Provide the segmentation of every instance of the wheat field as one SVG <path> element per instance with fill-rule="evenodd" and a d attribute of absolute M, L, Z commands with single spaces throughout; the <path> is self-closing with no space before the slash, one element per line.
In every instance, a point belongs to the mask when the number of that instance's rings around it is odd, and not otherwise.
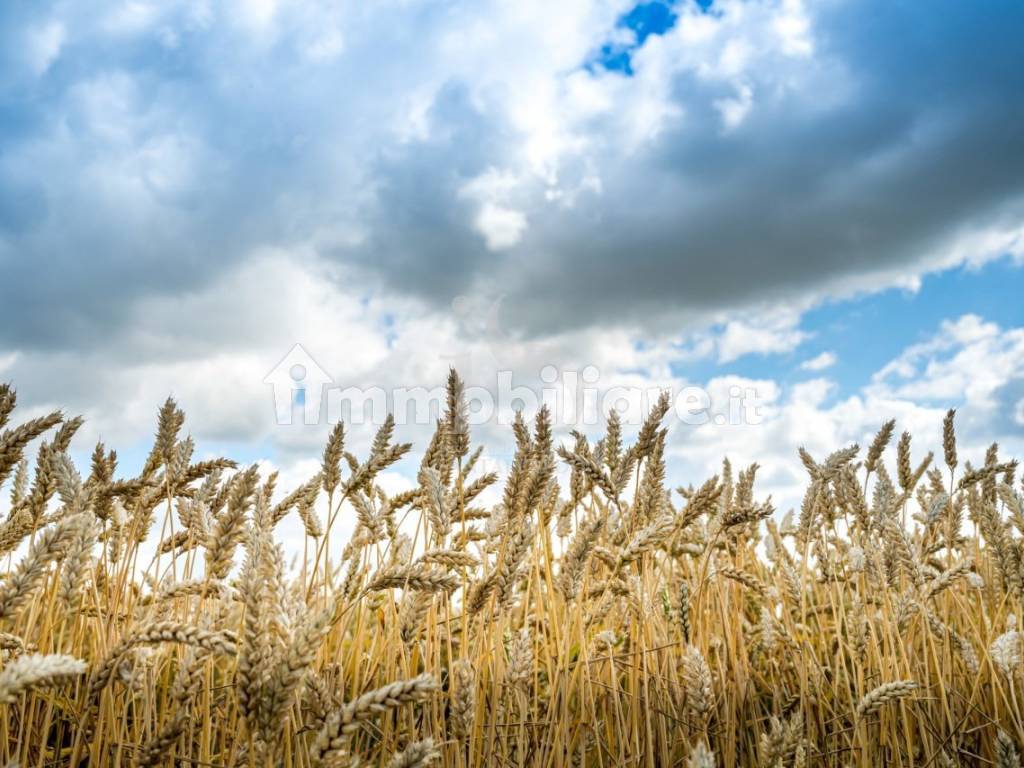
<path fill-rule="evenodd" d="M 67 453 L 81 420 L 58 413 L 18 422 L 13 388 L 0 386 L 0 481 L 12 504 L 0 534 L 6 564 L 0 586 L 0 765 L 41 766 L 625 766 L 999 766 L 1018 766 L 1024 728 L 1020 702 L 1023 498 L 1016 488 L 1015 465 L 992 449 L 972 462 L 958 456 L 953 411 L 945 418 L 943 445 L 927 455 L 887 421 L 867 449 L 844 445 L 827 457 L 801 453 L 808 480 L 801 509 L 783 517 L 757 489 L 757 465 L 722 471 L 682 488 L 665 488 L 668 398 L 659 400 L 630 446 L 614 411 L 597 443 L 580 434 L 558 447 L 546 411 L 513 425 L 514 459 L 505 478 L 480 471 L 461 380 L 450 374 L 445 412 L 421 460 L 416 489 L 389 497 L 378 485 L 379 475 L 412 449 L 394 441 L 391 421 L 379 429 L 365 458 L 349 454 L 341 424 L 329 436 L 319 473 L 297 488 L 277 489 L 275 477 L 227 460 L 195 461 L 183 414 L 171 399 L 159 410 L 155 441 L 139 476 L 119 477 L 116 453 L 99 444 L 88 468 L 76 468 Z M 305 555 L 289 563 L 274 528 L 287 515 L 297 515 L 306 530 Z M 500 486 L 500 503 L 483 506 L 481 493 Z M 339 519 L 355 534 L 340 541 Z"/>

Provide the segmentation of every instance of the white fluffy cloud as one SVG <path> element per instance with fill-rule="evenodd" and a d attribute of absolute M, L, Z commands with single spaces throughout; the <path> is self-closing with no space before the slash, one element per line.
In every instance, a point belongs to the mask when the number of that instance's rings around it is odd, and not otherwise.
<path fill-rule="evenodd" d="M 676 443 L 678 455 L 707 472 L 712 471 L 720 454 L 743 464 L 757 461 L 763 465 L 766 487 L 784 507 L 797 504 L 805 477 L 795 453 L 801 445 L 818 457 L 855 441 L 865 447 L 883 421 L 896 417 L 900 430 L 908 430 L 914 435 L 915 455 L 920 457 L 941 445 L 941 424 L 947 408 L 956 407 L 961 456 L 980 463 L 990 442 L 999 441 L 1005 456 L 1018 456 L 1024 448 L 1024 432 L 1013 418 L 1014 409 L 1024 391 L 1024 328 L 1004 328 L 973 315 L 944 322 L 926 341 L 911 346 L 881 368 L 861 390 L 836 398 L 834 383 L 822 378 L 796 384 L 787 391 L 770 382 L 749 382 L 749 386 L 767 394 L 760 424 L 707 430 L 702 436 L 700 428 Z"/>
<path fill-rule="evenodd" d="M 765 355 L 792 351 L 808 338 L 808 333 L 798 328 L 800 320 L 799 314 L 788 311 L 763 313 L 751 320 L 735 320 L 726 322 L 718 341 L 718 358 L 720 362 L 726 363 L 748 354 L 755 353 Z"/>
<path fill-rule="evenodd" d="M 37 76 L 44 74 L 57 59 L 66 40 L 66 31 L 63 24 L 58 21 L 51 21 L 30 30 L 28 34 L 25 49 L 31 69 Z"/>
<path fill-rule="evenodd" d="M 890 396 L 919 401 L 948 401 L 963 398 L 976 405 L 990 407 L 995 406 L 995 392 L 1024 369 L 1024 329 L 1005 329 L 976 315 L 966 315 L 958 319 L 944 322 L 938 334 L 930 340 L 912 346 L 875 375 L 872 389 Z"/>
<path fill-rule="evenodd" d="M 825 370 L 833 366 L 837 361 L 837 357 L 832 351 L 826 351 L 801 363 L 801 369 L 813 372 L 817 372 Z"/>

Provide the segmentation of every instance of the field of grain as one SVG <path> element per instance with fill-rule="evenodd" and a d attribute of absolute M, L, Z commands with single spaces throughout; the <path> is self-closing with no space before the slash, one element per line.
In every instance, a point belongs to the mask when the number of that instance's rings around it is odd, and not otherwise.
<path fill-rule="evenodd" d="M 299 488 L 275 489 L 275 477 L 224 460 L 194 462 L 183 414 L 170 399 L 160 410 L 154 446 L 139 476 L 121 477 L 114 452 L 98 444 L 89 467 L 75 468 L 67 452 L 81 421 L 59 414 L 19 422 L 12 388 L 0 386 L 0 483 L 11 496 L 11 512 L 0 525 L 0 549 L 6 561 L 0 587 L 0 765 L 379 766 L 852 766 L 1018 766 L 1024 727 L 1020 702 L 1023 498 L 1016 488 L 1016 463 L 997 454 L 958 458 L 953 411 L 945 418 L 944 444 L 928 454 L 886 421 L 867 450 L 844 445 L 829 456 L 802 455 L 808 485 L 801 509 L 783 517 L 757 489 L 757 466 L 723 469 L 684 488 L 665 488 L 666 399 L 660 401 L 629 445 L 613 413 L 603 439 L 555 445 L 546 412 L 513 428 L 516 455 L 506 478 L 481 472 L 468 426 L 462 384 L 452 373 L 445 415 L 423 456 L 416 490 L 388 497 L 375 480 L 412 448 L 393 441 L 393 424 L 381 427 L 367 456 L 350 455 L 341 425 L 331 433 L 318 474 Z M 275 525 L 296 514 L 307 531 L 305 556 L 291 563 L 275 539 Z M 485 508 L 480 493 L 501 484 L 501 502 Z M 341 519 L 359 521 L 351 540 L 338 540 Z M 558 461 L 572 470 L 565 488 L 555 481 Z"/>

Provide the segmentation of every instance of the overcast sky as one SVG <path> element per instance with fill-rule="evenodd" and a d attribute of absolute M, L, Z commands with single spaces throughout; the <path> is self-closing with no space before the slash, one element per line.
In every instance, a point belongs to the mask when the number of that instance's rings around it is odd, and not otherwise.
<path fill-rule="evenodd" d="M 865 3 L 839 0 L 624 2 L 609 0 L 114 2 L 6 1 L 0 10 L 0 377 L 15 382 L 26 416 L 56 405 L 89 418 L 77 450 L 102 437 L 137 463 L 164 396 L 176 396 L 203 451 L 268 461 L 296 483 L 312 468 L 327 426 L 277 425 L 268 373 L 299 342 L 339 386 L 434 386 L 455 363 L 471 382 L 493 389 L 501 369 L 534 386 L 546 364 L 562 373 L 594 366 L 601 387 L 702 387 L 719 397 L 733 386 L 755 388 L 763 402 L 760 424 L 679 426 L 673 433 L 673 482 L 701 481 L 727 453 L 736 463 L 761 461 L 765 491 L 793 504 L 803 477 L 794 451 L 800 443 L 819 454 L 868 436 L 891 415 L 918 435 L 919 453 L 936 437 L 945 407 L 958 407 L 965 456 L 998 439 L 1010 453 L 1024 447 L 1024 76 L 1024 5 L 1006 0 Z M 479 428 L 499 464 L 511 442 L 500 425 Z M 424 429 L 408 425 L 402 436 L 422 442 Z"/>

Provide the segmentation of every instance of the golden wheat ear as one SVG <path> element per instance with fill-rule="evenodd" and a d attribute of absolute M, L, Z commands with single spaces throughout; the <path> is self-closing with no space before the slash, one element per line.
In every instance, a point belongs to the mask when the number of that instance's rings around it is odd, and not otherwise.
<path fill-rule="evenodd" d="M 121 478 L 115 453 L 97 443 L 84 480 L 70 446 L 82 421 L 56 414 L 13 426 L 14 391 L 0 384 L 0 484 L 10 483 L 10 509 L 0 528 L 0 725 L 0 763 L 99 765 L 115 754 L 126 765 L 338 766 L 567 766 L 634 765 L 866 768 L 886 764 L 1019 766 L 1024 720 L 1020 697 L 1024 644 L 1018 621 L 1024 596 L 1024 501 L 1015 462 L 955 431 L 953 410 L 941 417 L 942 467 L 892 420 L 864 439 L 864 461 L 852 440 L 830 454 L 809 443 L 785 469 L 706 456 L 707 475 L 687 476 L 701 443 L 681 445 L 665 430 L 664 397 L 636 430 L 613 412 L 600 440 L 556 428 L 549 412 L 516 416 L 508 442 L 514 448 L 501 485 L 469 442 L 465 385 L 453 371 L 445 383 L 442 418 L 402 490 L 389 490 L 408 445 L 397 443 L 391 417 L 371 436 L 364 457 L 350 452 L 364 438 L 335 425 L 298 485 L 285 489 L 282 475 L 220 459 L 200 460 L 173 399 L 160 408 L 155 441 L 138 476 Z M 803 486 L 802 503 L 778 517 L 764 484 Z M 684 474 L 674 497 L 666 484 L 673 474 Z"/>

